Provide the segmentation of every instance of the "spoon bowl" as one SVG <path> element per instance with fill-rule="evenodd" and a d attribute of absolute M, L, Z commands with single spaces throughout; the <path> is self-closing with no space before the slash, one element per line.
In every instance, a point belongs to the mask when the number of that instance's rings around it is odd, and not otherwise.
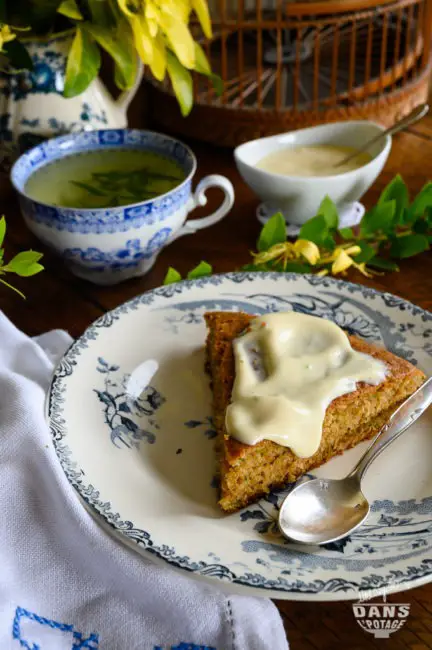
<path fill-rule="evenodd" d="M 357 464 L 348 476 L 342 479 L 315 479 L 299 484 L 288 494 L 279 511 L 278 523 L 281 533 L 290 540 L 300 543 L 318 545 L 332 542 L 347 536 L 363 523 L 369 514 L 370 506 L 361 489 L 361 481 L 373 461 L 420 417 L 432 402 L 432 378 L 428 378 L 424 384 L 399 406 L 384 426 L 376 435 Z"/>
<path fill-rule="evenodd" d="M 358 480 L 353 476 L 343 480 L 313 479 L 294 488 L 282 505 L 279 516 L 279 525 L 281 532 L 293 541 L 309 544 L 319 544 L 332 542 L 342 538 L 362 524 L 368 515 L 370 510 L 369 503 L 361 491 Z"/>

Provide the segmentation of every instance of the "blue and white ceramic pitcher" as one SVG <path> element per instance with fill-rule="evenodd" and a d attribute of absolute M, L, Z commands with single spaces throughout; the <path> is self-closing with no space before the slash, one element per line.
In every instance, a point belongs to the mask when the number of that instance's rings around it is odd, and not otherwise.
<path fill-rule="evenodd" d="M 13 152 L 26 150 L 46 138 L 53 137 L 69 132 L 107 128 L 124 128 L 127 124 L 127 109 L 137 90 L 142 77 L 142 67 L 132 89 L 121 94 L 116 101 L 97 77 L 81 95 L 67 99 L 63 95 L 66 62 L 74 34 L 70 31 L 52 37 L 27 41 L 26 46 L 33 62 L 33 71 L 23 71 L 14 75 L 0 73 L 0 140 L 3 157 L 13 156 Z"/>

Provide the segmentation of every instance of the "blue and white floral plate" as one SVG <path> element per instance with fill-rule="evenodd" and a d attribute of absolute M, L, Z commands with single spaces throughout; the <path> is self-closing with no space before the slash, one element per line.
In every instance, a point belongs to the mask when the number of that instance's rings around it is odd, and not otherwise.
<path fill-rule="evenodd" d="M 100 318 L 72 345 L 55 373 L 47 406 L 54 446 L 68 479 L 106 528 L 119 535 L 126 543 L 134 543 L 137 550 L 187 572 L 233 590 L 286 599 L 317 600 L 356 599 L 374 589 L 374 594 L 389 593 L 425 584 L 432 578 L 432 413 L 427 414 L 378 459 L 366 477 L 364 491 L 373 504 L 368 522 L 348 539 L 319 548 L 295 546 L 280 538 L 274 521 L 284 493 L 275 493 L 238 513 L 226 517 L 218 508 L 213 446 L 215 434 L 211 417 L 211 395 L 204 369 L 204 344 L 206 333 L 202 315 L 208 310 L 242 310 L 253 313 L 292 309 L 325 317 L 369 341 L 377 341 L 432 374 L 432 315 L 399 298 L 345 282 L 310 276 L 240 273 L 202 279 L 162 287 L 138 297 Z M 362 452 L 363 444 L 318 469 L 316 475 L 336 478 L 349 470 Z"/>

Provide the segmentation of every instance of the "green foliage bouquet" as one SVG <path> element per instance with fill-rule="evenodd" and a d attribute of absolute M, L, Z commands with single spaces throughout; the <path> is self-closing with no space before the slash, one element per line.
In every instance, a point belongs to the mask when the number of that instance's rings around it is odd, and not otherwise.
<path fill-rule="evenodd" d="M 43 255 L 33 250 L 20 252 L 7 262 L 4 259 L 4 250 L 3 246 L 6 233 L 6 222 L 3 215 L 0 219 L 0 283 L 15 291 L 23 298 L 25 298 L 24 294 L 12 285 L 1 276 L 13 274 L 23 277 L 29 277 L 37 274 L 45 268 L 39 262 Z"/>
<path fill-rule="evenodd" d="M 194 14 L 197 18 L 205 36 L 211 37 L 211 22 L 206 0 L 0 0 L 0 51 L 8 58 L 10 71 L 31 68 L 31 60 L 26 50 L 25 39 L 32 36 L 52 34 L 71 29 L 75 32 L 67 63 L 64 96 L 71 97 L 82 93 L 97 75 L 101 65 L 101 48 L 113 59 L 115 68 L 114 77 L 116 85 L 123 91 L 131 88 L 135 79 L 139 60 L 148 67 L 155 78 L 161 82 L 168 74 L 183 115 L 189 114 L 193 104 L 192 70 L 210 77 L 219 90 L 220 80 L 212 73 L 203 49 L 193 36 L 190 23 Z"/>

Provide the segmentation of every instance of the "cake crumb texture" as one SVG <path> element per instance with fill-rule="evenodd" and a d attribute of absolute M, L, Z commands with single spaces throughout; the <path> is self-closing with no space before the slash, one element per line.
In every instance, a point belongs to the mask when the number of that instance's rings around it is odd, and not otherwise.
<path fill-rule="evenodd" d="M 225 426 L 225 411 L 230 402 L 235 375 L 235 363 L 232 343 L 246 328 L 253 316 L 239 312 L 210 312 L 204 315 L 208 331 L 206 346 L 206 367 L 211 379 L 213 394 L 213 413 L 215 425 L 218 434 L 217 447 L 219 457 L 220 495 L 219 505 L 227 513 L 235 511 L 255 501 L 273 489 L 280 488 L 361 442 L 372 438 L 382 427 L 396 408 L 425 381 L 424 373 L 411 364 L 386 350 L 354 336 L 347 335 L 354 350 L 373 356 L 387 365 L 387 377 L 378 387 L 359 382 L 356 391 L 337 398 L 329 405 L 324 419 L 321 443 L 317 452 L 311 458 L 299 458 L 288 448 L 266 440 L 252 446 L 241 443 L 228 435 Z"/>

